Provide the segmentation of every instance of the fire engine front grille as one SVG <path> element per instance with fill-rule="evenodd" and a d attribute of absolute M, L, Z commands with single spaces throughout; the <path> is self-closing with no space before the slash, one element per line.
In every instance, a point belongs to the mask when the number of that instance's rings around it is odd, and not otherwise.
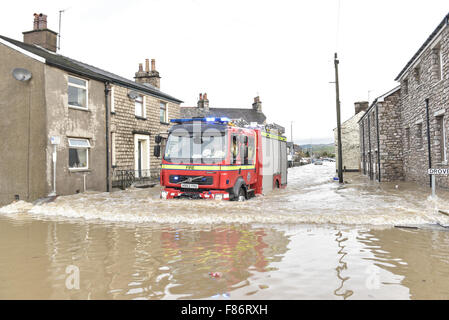
<path fill-rule="evenodd" d="M 188 183 L 202 185 L 212 185 L 213 183 L 213 177 L 211 176 L 203 176 L 205 177 L 200 176 L 196 176 L 176 175 L 170 175 L 169 178 L 169 182 L 175 184 Z M 185 181 L 190 178 L 192 179 L 192 181 Z"/>

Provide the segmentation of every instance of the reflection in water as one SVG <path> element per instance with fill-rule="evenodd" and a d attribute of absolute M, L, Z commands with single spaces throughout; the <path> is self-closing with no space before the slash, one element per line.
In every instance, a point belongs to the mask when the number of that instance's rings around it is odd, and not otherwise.
<path fill-rule="evenodd" d="M 211 299 L 336 299 L 410 299 L 449 299 L 449 233 L 445 230 L 404 230 L 393 228 L 355 228 L 328 226 L 268 226 L 228 225 L 195 227 L 183 225 L 146 225 L 94 224 L 81 221 L 21 220 L 0 217 L 0 299 Z M 66 268 L 72 265 L 80 269 L 80 290 L 69 290 L 65 285 L 67 277 Z"/>
<path fill-rule="evenodd" d="M 342 276 L 342 272 L 347 269 L 347 262 L 342 261 L 347 254 L 348 253 L 344 251 L 345 245 L 344 247 L 343 243 L 349 239 L 347 238 L 343 238 L 343 235 L 341 231 L 340 231 L 334 236 L 338 237 L 334 240 L 338 243 L 338 248 L 340 249 L 337 254 L 341 255 L 339 259 L 339 264 L 336 268 L 337 273 L 337 277 L 341 280 L 341 285 L 334 291 L 334 295 L 343 297 L 345 300 L 353 294 L 353 290 L 346 290 L 342 292 L 338 292 L 343 288 L 345 281 L 346 281 L 351 278 L 348 276 L 349 277 L 344 277 Z"/>
<path fill-rule="evenodd" d="M 335 173 L 334 164 L 319 166 L 307 166 L 289 169 L 289 187 L 246 202 L 186 201 L 164 201 L 159 198 L 158 189 L 130 190 L 110 194 L 93 192 L 58 198 L 55 202 L 35 206 L 21 201 L 0 209 L 0 298 L 85 299 L 206 299 L 210 298 L 253 299 L 396 299 L 449 298 L 449 230 L 437 227 L 436 223 L 449 224 L 449 217 L 440 214 L 437 209 L 449 208 L 449 192 L 441 190 L 439 200 L 428 199 L 428 188 L 421 188 L 409 183 L 381 184 L 372 183 L 356 174 L 346 174 L 347 185 L 341 186 L 331 180 Z M 80 290 L 69 290 L 65 284 L 69 265 L 80 269 Z M 425 230 L 405 230 L 393 228 L 397 225 L 418 225 Z"/>
<path fill-rule="evenodd" d="M 410 288 L 410 298 L 417 299 L 426 299 L 430 297 L 433 299 L 449 299 L 449 232 L 445 230 L 429 227 L 423 230 L 399 229 L 372 230 L 365 235 L 365 239 L 361 240 L 374 255 L 373 261 L 375 265 L 396 275 L 396 280 L 406 287 Z M 380 281 L 387 282 L 382 277 Z"/>
<path fill-rule="evenodd" d="M 189 299 L 210 298 L 218 294 L 223 297 L 231 296 L 234 290 L 243 289 L 250 284 L 253 273 L 269 273 L 275 271 L 269 266 L 274 262 L 280 262 L 287 251 L 288 239 L 283 232 L 273 229 L 252 228 L 247 226 L 220 226 L 207 229 L 198 229 L 187 226 L 175 228 L 167 227 L 160 229 L 150 226 L 121 227 L 114 225 L 33 221 L 24 228 L 6 219 L 0 219 L 0 274 L 9 280 L 0 282 L 0 298 L 91 299 L 162 299 L 166 298 Z M 65 285 L 66 269 L 70 264 L 80 269 L 80 290 L 68 290 Z M 25 270 L 31 279 L 46 279 L 45 283 L 23 281 L 22 275 Z M 36 286 L 33 292 L 26 292 L 31 283 Z M 210 277 L 211 272 L 219 273 L 220 277 Z M 23 241 L 22 237 L 28 237 L 27 241 Z M 17 252 L 17 247 L 21 248 L 21 253 Z M 36 260 L 29 260 L 32 255 Z"/>

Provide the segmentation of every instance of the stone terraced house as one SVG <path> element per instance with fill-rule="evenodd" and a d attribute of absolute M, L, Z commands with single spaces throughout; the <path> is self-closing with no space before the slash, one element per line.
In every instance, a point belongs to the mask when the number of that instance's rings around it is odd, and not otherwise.
<path fill-rule="evenodd" d="M 400 115 L 400 88 L 399 86 L 381 96 L 375 99 L 362 118 L 358 121 L 360 133 L 360 144 L 361 164 L 362 172 L 370 177 L 371 180 L 386 181 L 402 180 L 404 177 L 403 172 L 402 149 L 402 127 Z"/>
<path fill-rule="evenodd" d="M 343 165 L 342 167 L 345 172 L 358 172 L 361 170 L 360 161 L 360 154 L 359 150 L 360 146 L 360 138 L 358 122 L 364 115 L 368 107 L 368 102 L 355 102 L 355 114 L 350 118 L 341 124 L 342 151 Z M 338 172 L 338 164 L 340 160 L 338 156 L 338 131 L 336 127 L 334 130 L 335 151 L 336 157 L 336 169 Z"/>
<path fill-rule="evenodd" d="M 168 129 L 169 118 L 179 117 L 181 100 L 160 91 L 160 79 L 153 60 L 151 72 L 147 59 L 145 72 L 140 65 L 134 81 L 56 53 L 57 33 L 47 29 L 47 17 L 43 14 L 35 14 L 33 30 L 23 33 L 23 42 L 0 35 L 0 109 L 2 113 L 0 122 L 0 206 L 19 199 L 30 201 L 50 195 L 70 195 L 86 190 L 111 191 L 116 170 L 126 170 L 134 177 L 148 176 L 155 177 L 159 174 L 160 158 L 153 157 L 156 136 L 163 135 Z"/>
<path fill-rule="evenodd" d="M 372 179 L 376 179 L 380 181 L 390 181 L 399 180 L 414 181 L 422 185 L 430 185 L 430 178 L 427 172 L 428 168 L 448 168 L 449 92 L 449 13 L 440 23 L 401 71 L 395 79 L 401 85 L 374 101 L 364 118 L 360 122 L 360 133 L 364 140 L 361 144 L 361 150 L 363 170 Z M 438 176 L 436 180 L 438 186 L 449 187 L 449 177 Z"/>
<path fill-rule="evenodd" d="M 448 163 L 447 150 L 448 141 L 449 117 L 449 13 L 441 22 L 398 75 L 395 80 L 399 81 L 401 86 L 401 108 L 402 138 L 404 169 L 404 176 L 407 181 L 416 181 L 422 184 L 430 183 L 427 169 L 431 167 L 447 167 Z M 437 185 L 448 187 L 448 177 L 437 177 Z"/>

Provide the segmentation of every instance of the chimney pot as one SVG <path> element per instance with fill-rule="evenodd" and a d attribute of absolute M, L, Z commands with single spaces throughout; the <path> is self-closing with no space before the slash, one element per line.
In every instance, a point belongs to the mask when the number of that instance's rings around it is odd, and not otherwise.
<path fill-rule="evenodd" d="M 202 93 L 199 94 L 199 99 L 200 101 L 203 100 L 202 95 Z"/>
<path fill-rule="evenodd" d="M 152 59 L 151 62 L 151 71 L 156 71 L 155 64 L 155 59 Z"/>
<path fill-rule="evenodd" d="M 143 67 L 142 63 L 139 63 L 139 72 L 143 72 Z"/>
<path fill-rule="evenodd" d="M 148 74 L 149 72 L 149 59 L 145 59 L 145 70 Z"/>
<path fill-rule="evenodd" d="M 204 100 L 207 100 L 207 93 L 204 93 Z"/>

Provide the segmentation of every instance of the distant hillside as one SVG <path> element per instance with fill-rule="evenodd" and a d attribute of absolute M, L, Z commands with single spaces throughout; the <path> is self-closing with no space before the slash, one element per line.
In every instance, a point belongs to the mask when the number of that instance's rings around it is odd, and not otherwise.
<path fill-rule="evenodd" d="M 334 142 L 329 144 L 310 144 L 300 145 L 301 149 L 305 152 L 306 151 L 310 151 L 310 150 L 314 153 L 321 153 L 326 151 L 326 152 L 330 154 L 334 154 L 335 152 Z"/>

